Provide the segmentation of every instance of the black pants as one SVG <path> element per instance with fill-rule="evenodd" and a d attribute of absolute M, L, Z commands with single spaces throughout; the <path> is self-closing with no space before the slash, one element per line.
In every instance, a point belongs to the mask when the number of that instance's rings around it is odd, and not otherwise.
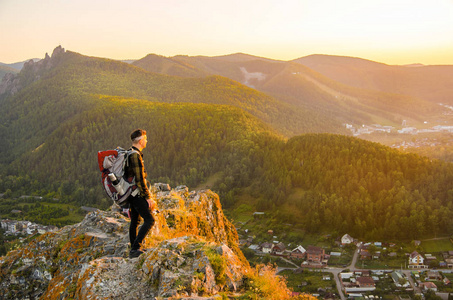
<path fill-rule="evenodd" d="M 130 215 L 131 219 L 129 231 L 129 234 L 131 246 L 131 250 L 139 250 L 144 239 L 154 224 L 155 222 L 154 218 L 151 213 L 149 209 L 149 205 L 147 200 L 140 196 L 132 197 L 132 195 L 129 199 L 130 207 Z M 137 235 L 137 228 L 140 221 L 140 216 L 145 222 L 141 225 Z"/>

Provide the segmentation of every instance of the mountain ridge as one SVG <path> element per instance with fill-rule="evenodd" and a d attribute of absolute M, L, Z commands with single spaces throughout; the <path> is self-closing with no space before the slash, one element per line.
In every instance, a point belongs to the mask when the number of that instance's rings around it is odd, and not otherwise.
<path fill-rule="evenodd" d="M 0 62 L 0 66 L 5 66 L 16 70 L 19 71 L 23 68 L 24 64 L 30 61 L 31 60 L 35 62 L 36 62 L 42 59 L 39 58 L 31 58 L 24 61 L 12 63 L 4 63 Z"/>
<path fill-rule="evenodd" d="M 309 130 L 317 130 L 313 127 L 319 127 L 320 131 L 347 132 L 327 121 L 315 120 L 316 126 L 311 125 L 308 129 L 306 119 L 298 115 L 298 110 L 291 106 L 265 93 L 252 89 L 230 79 L 213 75 L 201 78 L 183 78 L 175 76 L 161 75 L 156 73 L 146 72 L 142 69 L 128 64 L 105 59 L 91 58 L 67 51 L 63 63 L 65 70 L 58 68 L 48 72 L 49 76 L 56 76 L 58 72 L 63 72 L 57 80 L 61 81 L 65 80 L 66 84 L 70 84 L 75 88 L 79 88 L 87 92 L 97 94 L 107 94 L 166 102 L 198 102 L 233 105 L 244 109 L 270 124 L 284 135 L 290 136 Z M 42 78 L 40 74 L 31 75 L 24 69 L 26 75 L 19 76 L 23 82 L 25 77 Z M 102 78 L 112 77 L 116 79 L 116 86 Z M 4 82 L 0 86 L 0 91 L 7 89 Z M 87 82 L 85 86 L 81 86 L 81 80 Z M 124 73 L 122 78 L 118 76 L 119 72 Z M 42 62 L 52 61 L 48 59 Z M 20 85 L 26 85 L 26 81 Z"/>
<path fill-rule="evenodd" d="M 354 59 L 354 65 L 348 63 L 351 59 L 339 56 L 327 56 L 315 55 L 294 60 L 297 62 L 303 64 L 328 77 L 345 84 L 356 87 L 375 90 L 405 94 L 411 96 L 422 98 L 434 103 L 443 102 L 441 103 L 453 104 L 450 96 L 453 91 L 451 87 L 453 83 L 453 65 L 425 65 L 414 68 L 412 67 L 393 65 L 388 65 L 360 59 Z"/>
<path fill-rule="evenodd" d="M 217 74 L 234 80 L 258 90 L 269 94 L 304 111 L 325 120 L 332 120 L 340 126 L 345 123 L 354 123 L 360 126 L 364 124 L 383 123 L 387 125 L 398 126 L 405 119 L 416 124 L 423 124 L 424 121 L 438 118 L 444 110 L 441 106 L 429 102 L 420 98 L 375 90 L 369 90 L 346 85 L 340 81 L 336 81 L 313 70 L 296 61 L 289 62 L 266 60 L 247 55 L 242 56 L 238 59 L 224 59 L 217 57 L 196 57 L 180 56 L 164 59 L 171 59 L 175 64 L 183 63 L 197 69 L 198 75 L 205 74 Z M 159 67 L 159 63 L 154 61 L 154 67 L 150 68 L 151 62 L 146 62 L 146 57 L 135 62 L 135 65 L 151 71 L 166 74 L 167 70 Z M 352 61 L 357 61 L 361 64 L 385 65 L 356 58 L 345 58 Z M 331 91 L 327 92 L 325 88 L 319 89 L 319 81 Z M 179 76 L 193 76 L 187 72 Z M 339 97 L 339 95 L 347 93 L 346 96 Z"/>

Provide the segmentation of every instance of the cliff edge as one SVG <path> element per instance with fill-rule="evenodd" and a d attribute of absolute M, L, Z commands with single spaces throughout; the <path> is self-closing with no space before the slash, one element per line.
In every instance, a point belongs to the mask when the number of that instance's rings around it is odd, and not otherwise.
<path fill-rule="evenodd" d="M 266 272 L 265 268 L 258 272 L 251 268 L 239 248 L 237 232 L 231 222 L 224 216 L 218 195 L 209 190 L 189 192 L 185 186 L 165 191 L 159 191 L 155 184 L 154 189 L 160 213 L 155 214 L 156 222 L 152 230 L 145 240 L 147 251 L 138 258 L 128 259 L 128 238 L 129 220 L 118 212 L 97 210 L 87 214 L 83 221 L 77 224 L 64 227 L 58 231 L 41 235 L 20 249 L 9 252 L 6 256 L 0 258 L 0 298 L 5 299 L 157 299 L 167 298 L 176 299 L 210 299 L 242 295 L 253 288 L 255 295 L 264 295 L 253 282 L 253 276 L 261 276 Z M 281 283 L 274 275 L 275 284 L 271 284 L 273 289 Z M 289 292 L 283 283 L 284 299 Z M 274 300 L 281 297 L 269 296 Z"/>

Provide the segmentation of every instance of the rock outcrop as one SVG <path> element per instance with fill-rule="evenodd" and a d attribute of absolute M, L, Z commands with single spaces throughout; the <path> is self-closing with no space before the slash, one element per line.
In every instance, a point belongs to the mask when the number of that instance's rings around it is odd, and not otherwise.
<path fill-rule="evenodd" d="M 6 256 L 0 258 L 0 299 L 153 299 L 157 297 L 170 298 L 197 299 L 201 298 L 212 299 L 219 297 L 219 292 L 226 291 L 233 293 L 243 287 L 247 273 L 251 269 L 238 246 L 237 232 L 229 220 L 223 215 L 218 195 L 209 190 L 189 192 L 184 186 L 168 191 L 158 191 L 155 185 L 155 194 L 160 212 L 155 214 L 156 223 L 144 242 L 148 249 L 140 258 L 128 259 L 128 236 L 129 220 L 113 208 L 109 211 L 98 210 L 87 214 L 83 221 L 77 224 L 64 227 L 58 231 L 39 236 L 20 249 L 9 252 Z"/>
<path fill-rule="evenodd" d="M 32 59 L 26 62 L 23 67 L 20 73 L 16 74 L 9 73 L 5 74 L 5 75 L 0 83 L 0 95 L 5 94 L 9 94 L 14 95 L 24 87 L 31 83 L 40 79 L 42 75 L 45 71 L 50 69 L 58 64 L 62 57 L 65 52 L 65 49 L 58 45 L 53 51 L 50 57 L 46 52 L 45 58 L 40 60 L 36 62 Z"/>

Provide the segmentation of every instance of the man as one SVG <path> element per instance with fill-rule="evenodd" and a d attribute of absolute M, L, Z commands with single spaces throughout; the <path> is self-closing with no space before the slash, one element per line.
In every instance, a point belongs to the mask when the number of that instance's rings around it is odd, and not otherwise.
<path fill-rule="evenodd" d="M 129 233 L 131 248 L 129 255 L 130 258 L 134 258 L 139 256 L 144 253 L 141 247 L 144 239 L 154 224 L 155 221 L 151 213 L 156 207 L 156 203 L 152 198 L 151 194 L 148 188 L 146 179 L 147 175 L 144 165 L 142 150 L 146 147 L 147 141 L 146 130 L 138 129 L 131 133 L 132 149 L 136 151 L 129 156 L 127 165 L 125 169 L 126 174 L 126 178 L 131 177 L 135 177 L 135 182 L 140 192 L 135 196 L 130 196 L 128 200 L 130 204 L 130 220 L 131 218 Z M 137 228 L 141 217 L 144 221 L 137 234 Z"/>

